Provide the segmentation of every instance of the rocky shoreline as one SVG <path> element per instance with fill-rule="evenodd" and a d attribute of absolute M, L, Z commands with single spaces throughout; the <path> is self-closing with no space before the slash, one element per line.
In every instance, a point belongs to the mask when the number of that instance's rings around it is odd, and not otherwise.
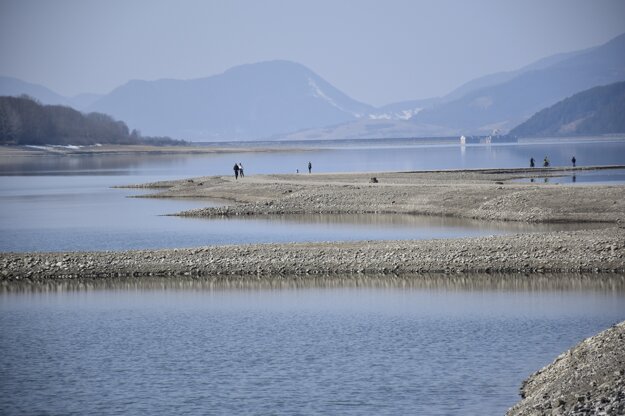
<path fill-rule="evenodd" d="M 378 213 L 431 215 L 492 220 L 530 222 L 597 223 L 576 231 L 556 231 L 488 237 L 421 241 L 379 241 L 266 244 L 110 252 L 36 253 L 0 253 L 1 280 L 99 278 L 126 276 L 192 276 L 227 275 L 256 276 L 368 274 L 445 273 L 479 273 L 486 272 L 517 273 L 621 273 L 625 271 L 625 186 L 568 186 L 514 182 L 518 177 L 560 175 L 579 169 L 563 169 L 523 169 L 351 174 L 256 175 L 235 181 L 233 177 L 208 177 L 135 185 L 129 187 L 158 190 L 149 197 L 168 198 L 203 198 L 237 201 L 224 206 L 211 207 L 177 214 L 185 216 L 284 215 L 308 213 L 325 214 Z"/>
<path fill-rule="evenodd" d="M 0 279 L 7 281 L 24 279 L 35 280 L 121 277 L 126 276 L 193 276 L 227 275 L 254 276 L 380 274 L 396 275 L 422 273 L 625 273 L 625 228 L 616 226 L 599 229 L 442 240 L 341 242 L 282 244 L 264 244 L 202 247 L 185 249 L 145 250 L 110 252 L 26 253 L 0 253 Z"/>
<path fill-rule="evenodd" d="M 588 338 L 555 359 L 553 363 L 538 371 L 525 380 L 521 388 L 522 400 L 507 412 L 507 416 L 544 415 L 625 415 L 625 322 L 621 322 L 595 336 Z"/>
<path fill-rule="evenodd" d="M 500 221 L 585 223 L 590 222 L 625 223 L 625 185 L 565 186 L 547 183 L 522 183 L 515 181 L 521 178 L 539 178 L 563 176 L 590 170 L 590 166 L 581 168 L 513 169 L 500 170 L 492 169 L 453 171 L 387 173 L 368 174 L 360 173 L 297 175 L 257 175 L 239 180 L 229 177 L 205 177 L 138 185 L 133 187 L 158 190 L 155 194 L 140 196 L 162 198 L 204 198 L 230 201 L 227 205 L 183 212 L 175 215 L 208 217 L 307 214 L 373 214 L 378 213 L 428 215 Z"/>

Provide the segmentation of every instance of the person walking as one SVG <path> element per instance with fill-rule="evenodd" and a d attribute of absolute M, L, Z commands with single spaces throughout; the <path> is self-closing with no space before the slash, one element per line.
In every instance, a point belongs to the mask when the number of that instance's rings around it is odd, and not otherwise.
<path fill-rule="evenodd" d="M 308 168 L 309 174 L 311 173 L 312 165 L 310 161 L 308 163 Z"/>
<path fill-rule="evenodd" d="M 233 168 L 235 177 L 235 180 L 237 180 L 239 175 L 239 165 L 236 163 L 235 163 Z"/>
<path fill-rule="evenodd" d="M 573 168 L 574 167 L 576 167 L 576 159 L 574 155 L 571 160 Z"/>
<path fill-rule="evenodd" d="M 239 175 L 242 179 L 244 176 L 244 172 L 243 168 L 242 163 L 239 162 L 238 164 L 239 170 Z"/>

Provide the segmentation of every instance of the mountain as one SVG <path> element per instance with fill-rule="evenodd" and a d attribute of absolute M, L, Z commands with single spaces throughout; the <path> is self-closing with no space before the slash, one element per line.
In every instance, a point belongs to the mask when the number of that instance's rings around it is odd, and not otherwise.
<path fill-rule="evenodd" d="M 150 134 L 164 134 L 192 140 L 218 140 L 256 139 L 303 129 L 335 124 L 357 119 L 372 111 L 373 107 L 353 100 L 304 66 L 289 61 L 272 61 L 234 67 L 219 75 L 199 79 L 183 80 L 132 81 L 116 89 L 93 104 L 88 109 L 106 113 L 125 120 L 132 126 Z"/>
<path fill-rule="evenodd" d="M 458 135 L 458 131 L 447 129 L 440 126 L 418 125 L 409 121 L 405 120 L 373 119 L 363 117 L 357 120 L 332 126 L 308 129 L 272 137 L 269 139 L 282 140 L 320 140 L 353 139 L 394 138 L 421 137 L 446 137 Z"/>
<path fill-rule="evenodd" d="M 420 137 L 435 136 L 448 136 L 458 134 L 489 132 L 497 128 L 509 128 L 525 119 L 539 109 L 537 105 L 527 109 L 523 107 L 524 103 L 519 103 L 519 108 L 488 109 L 489 105 L 495 105 L 492 95 L 499 92 L 498 102 L 507 100 L 508 91 L 499 91 L 498 86 L 511 82 L 523 82 L 522 75 L 548 69 L 581 55 L 587 54 L 598 48 L 591 48 L 582 50 L 553 55 L 539 60 L 516 70 L 489 74 L 472 80 L 455 89 L 445 96 L 394 103 L 378 108 L 366 116 L 371 122 L 362 119 L 323 129 L 313 129 L 308 132 L 300 132 L 284 137 L 306 137 L 319 134 L 325 137 L 334 137 L 346 132 L 352 136 L 360 134 L 366 139 L 376 132 L 382 137 L 398 137 L 397 134 Z M 475 112 L 490 112 L 494 114 L 486 114 L 487 120 L 474 125 Z M 561 91 L 550 100 L 554 102 L 566 96 Z M 401 121 L 412 121 L 413 126 Z M 618 37 L 613 42 L 619 43 Z M 424 114 L 418 115 L 425 110 Z M 385 120 L 386 124 L 380 123 Z"/>
<path fill-rule="evenodd" d="M 43 104 L 52 105 L 60 105 L 69 106 L 81 110 L 85 109 L 99 99 L 103 95 L 87 93 L 71 97 L 65 97 L 53 91 L 46 87 L 40 85 L 27 82 L 14 78 L 0 76 L 0 96 L 16 96 L 26 95 L 35 99 Z"/>
<path fill-rule="evenodd" d="M 574 53 L 554 56 L 538 63 L 534 67 L 498 84 L 490 85 L 468 92 L 460 98 L 425 109 L 412 118 L 416 123 L 445 126 L 452 129 L 457 129 L 469 134 L 489 132 L 496 128 L 506 130 L 522 122 L 541 109 L 551 105 L 572 94 L 595 86 L 608 84 L 625 80 L 625 33 L 603 45 Z"/>
<path fill-rule="evenodd" d="M 68 99 L 41 85 L 30 83 L 14 78 L 0 76 L 0 96 L 14 96 L 27 95 L 36 99 L 45 104 L 49 104 L 68 105 Z"/>
<path fill-rule="evenodd" d="M 510 134 L 518 136 L 542 136 L 577 135 L 593 135 L 617 133 L 625 133 L 625 81 L 605 86 L 595 87 L 576 94 L 559 102 L 552 106 L 542 110 L 523 123 L 512 130 Z"/>

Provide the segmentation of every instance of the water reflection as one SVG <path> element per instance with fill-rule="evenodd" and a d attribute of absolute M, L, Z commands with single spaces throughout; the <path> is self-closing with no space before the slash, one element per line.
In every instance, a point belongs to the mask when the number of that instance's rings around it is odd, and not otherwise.
<path fill-rule="evenodd" d="M 567 173 L 555 173 L 548 176 L 537 175 L 532 177 L 516 179 L 512 182 L 529 183 L 534 183 L 542 181 L 543 183 L 562 184 L 620 184 L 625 183 L 625 169 L 616 168 L 614 169 L 580 170 Z"/>
<path fill-rule="evenodd" d="M 304 171 L 308 161 L 312 159 L 316 172 L 395 171 L 433 170 L 443 169 L 525 167 L 531 155 L 542 154 L 548 155 L 552 166 L 571 166 L 571 154 L 584 155 L 583 160 L 576 165 L 625 165 L 625 141 L 619 138 L 608 140 L 598 138 L 585 140 L 540 140 L 511 144 L 461 146 L 455 141 L 442 144 L 423 143 L 415 139 L 335 141 L 316 141 L 285 143 L 243 143 L 238 146 L 253 147 L 272 147 L 258 152 L 250 152 L 236 148 L 235 144 L 224 144 L 231 149 L 227 152 L 200 154 L 102 154 L 58 156 L 54 155 L 21 157 L 15 156 L 0 158 L 0 175 L 130 175 L 177 178 L 210 175 L 230 175 L 233 161 L 240 161 L 246 168 L 246 174 L 267 173 L 294 173 L 297 169 Z"/>
<path fill-rule="evenodd" d="M 164 277 L 145 277 L 65 280 L 57 281 L 23 281 L 1 282 L 0 291 L 4 293 L 50 293 L 72 291 L 201 291 L 217 291 L 240 290 L 248 291 L 359 288 L 370 289 L 439 290 L 448 291 L 541 292 L 610 292 L 621 293 L 625 292 L 625 275 L 603 274 L 537 274 L 531 275 L 509 274 L 448 274 L 388 275 L 355 275 L 302 276 L 252 277 L 216 276 L 163 278 Z"/>
<path fill-rule="evenodd" d="M 530 223 L 506 221 L 489 221 L 443 216 L 434 216 L 407 214 L 289 214 L 277 216 L 256 216 L 252 218 L 229 218 L 220 220 L 227 221 L 232 221 L 233 225 L 239 222 L 261 220 L 276 224 L 305 224 L 321 226 L 329 226 L 328 231 L 344 226 L 350 226 L 390 230 L 412 232 L 419 235 L 441 237 L 449 235 L 467 236 L 477 232 L 484 234 L 492 233 L 497 234 L 557 231 L 571 231 L 583 229 L 607 227 L 607 224 L 593 223 Z M 195 218 L 193 220 L 206 221 L 219 221 L 215 219 Z"/>

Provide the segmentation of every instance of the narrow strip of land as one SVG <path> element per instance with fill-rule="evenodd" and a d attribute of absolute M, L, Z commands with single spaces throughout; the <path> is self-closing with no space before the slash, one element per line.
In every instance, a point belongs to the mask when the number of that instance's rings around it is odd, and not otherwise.
<path fill-rule="evenodd" d="M 564 272 L 625 272 L 625 185 L 569 186 L 512 182 L 516 178 L 530 174 L 563 174 L 557 168 L 534 173 L 526 170 L 508 169 L 504 171 L 491 170 L 363 174 L 256 175 L 237 180 L 230 177 L 210 177 L 137 185 L 158 190 L 152 197 L 165 198 L 216 198 L 230 201 L 227 206 L 213 207 L 177 214 L 189 216 L 257 215 L 377 213 L 439 215 L 490 220 L 584 223 L 589 227 L 575 231 L 546 232 L 489 237 L 422 241 L 377 241 L 217 246 L 167 250 L 146 250 L 111 252 L 38 253 L 0 253 L 1 280 L 31 279 L 100 278 L 120 276 L 208 276 L 212 275 L 299 276 L 330 274 L 478 273 L 483 272 L 527 273 Z"/>

